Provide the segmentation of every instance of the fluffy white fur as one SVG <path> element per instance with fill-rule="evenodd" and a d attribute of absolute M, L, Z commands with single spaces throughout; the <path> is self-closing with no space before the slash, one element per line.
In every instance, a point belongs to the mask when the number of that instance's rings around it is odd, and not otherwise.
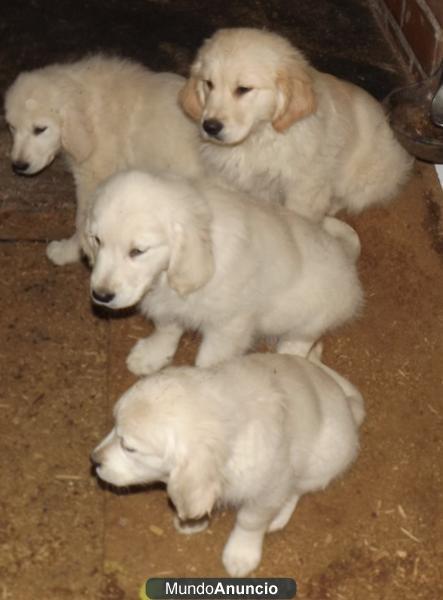
<path fill-rule="evenodd" d="M 406 177 L 412 160 L 395 139 L 380 104 L 362 89 L 311 67 L 299 51 L 279 35 L 261 30 L 239 28 L 220 30 L 203 44 L 191 68 L 191 75 L 180 95 L 184 110 L 199 123 L 203 138 L 202 153 L 205 165 L 223 177 L 236 188 L 253 194 L 265 201 L 280 201 L 300 214 L 315 220 L 344 208 L 356 214 L 372 204 L 385 202 L 394 196 Z"/>
<path fill-rule="evenodd" d="M 91 278 L 92 300 L 117 310 L 139 303 L 141 311 L 155 322 L 156 333 L 134 345 L 128 359 L 129 369 L 137 374 L 148 374 L 171 362 L 184 328 L 201 330 L 203 338 L 196 361 L 198 366 L 209 366 L 243 353 L 250 347 L 256 336 L 280 336 L 278 350 L 305 356 L 318 338 L 326 331 L 343 323 L 355 315 L 361 303 L 362 293 L 355 265 L 360 248 L 358 236 L 352 228 L 338 220 L 328 216 L 322 224 L 313 223 L 281 207 L 268 208 L 239 193 L 216 187 L 204 180 L 193 184 L 177 177 L 157 176 L 141 172 L 131 171 L 114 176 L 100 188 L 94 204 L 88 229 L 95 262 Z"/>
<path fill-rule="evenodd" d="M 125 60 L 97 55 L 69 64 L 56 64 L 40 69 L 20 74 L 6 93 L 5 104 L 6 118 L 13 136 L 13 146 L 11 154 L 14 170 L 20 174 L 33 175 L 48 166 L 60 151 L 65 155 L 75 180 L 77 197 L 76 233 L 71 239 L 52 242 L 48 247 L 47 256 L 57 265 L 79 260 L 81 245 L 88 254 L 88 248 L 84 235 L 85 222 L 92 194 L 98 183 L 119 170 L 130 168 L 147 168 L 153 170 L 170 169 L 186 176 L 194 176 L 199 172 L 198 135 L 192 122 L 184 115 L 177 102 L 177 95 L 185 80 L 173 73 L 154 73 L 140 65 Z"/>
<path fill-rule="evenodd" d="M 195 532 L 202 530 L 207 523 L 207 516 L 216 504 L 232 504 L 238 508 L 236 523 L 223 552 L 223 563 L 230 576 L 245 576 L 259 565 L 265 533 L 281 529 L 287 524 L 299 499 L 303 494 L 323 489 L 352 463 L 358 453 L 358 428 L 365 416 L 362 397 L 353 385 L 320 362 L 277 354 L 252 354 L 212 368 L 171 367 L 156 375 L 139 381 L 121 397 L 115 408 L 115 427 L 91 455 L 99 477 L 117 486 L 163 481 L 178 513 L 177 528 L 185 533 L 193 532 L 191 520 L 196 519 Z"/>

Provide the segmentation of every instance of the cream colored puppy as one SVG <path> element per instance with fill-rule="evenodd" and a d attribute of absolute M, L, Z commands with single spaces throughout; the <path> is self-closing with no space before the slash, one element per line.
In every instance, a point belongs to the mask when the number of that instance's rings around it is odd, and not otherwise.
<path fill-rule="evenodd" d="M 121 397 L 114 410 L 115 426 L 92 454 L 98 476 L 111 484 L 123 486 L 161 481 L 167 483 L 167 491 L 177 510 L 176 527 L 185 533 L 193 532 L 191 520 L 199 519 L 193 531 L 201 531 L 207 523 L 207 516 L 217 504 L 231 504 L 238 508 L 236 523 L 223 552 L 223 563 L 230 576 L 245 576 L 260 564 L 264 534 L 284 528 L 303 494 L 323 489 L 352 463 L 358 453 L 358 428 L 364 417 L 363 399 L 354 386 L 316 359 L 316 364 L 306 359 L 274 354 L 252 354 L 209 369 L 186 367 L 172 368 L 138 382 Z"/>
<path fill-rule="evenodd" d="M 240 28 L 219 30 L 200 49 L 192 66 L 190 78 L 181 93 L 181 101 L 185 111 L 199 123 L 203 140 L 202 155 L 206 165 L 238 189 L 251 193 L 265 201 L 280 201 L 290 208 L 311 219 L 318 220 L 343 208 L 356 213 L 373 204 L 386 202 L 395 195 L 408 174 L 412 160 L 395 139 L 380 104 L 361 88 L 314 69 L 289 41 L 276 34 L 261 30 Z"/>
<path fill-rule="evenodd" d="M 271 209 L 258 204 L 246 196 L 217 187 L 206 180 L 193 184 L 183 179 L 132 171 L 114 176 L 100 188 L 92 210 L 88 228 L 94 260 L 91 282 L 92 301 L 112 309 L 121 309 L 138 304 L 142 313 L 154 321 L 157 330 L 149 338 L 139 341 L 129 355 L 128 366 L 135 374 L 148 374 L 163 367 L 172 360 L 180 338 L 185 329 L 201 330 L 203 338 L 195 363 L 200 366 L 209 366 L 245 352 L 257 336 L 280 336 L 279 350 L 305 356 L 319 336 L 354 317 L 361 305 L 362 293 L 355 265 L 360 248 L 358 236 L 352 228 L 337 219 L 327 218 L 320 226 L 284 209 Z"/>
<path fill-rule="evenodd" d="M 129 168 L 148 168 L 152 170 L 171 170 L 186 176 L 194 176 L 199 173 L 198 136 L 193 125 L 178 106 L 177 95 L 185 80 L 173 73 L 154 73 L 140 65 L 126 60 L 97 55 L 72 63 L 51 65 L 44 68 L 20 74 L 6 93 L 5 104 L 6 119 L 12 132 L 13 142 L 11 157 L 14 172 L 24 175 L 34 175 L 49 165 L 58 153 L 63 153 L 74 176 L 77 198 L 76 232 L 70 239 L 51 242 L 47 250 L 48 257 L 56 264 L 65 264 L 79 260 L 81 246 L 89 255 L 89 249 L 85 235 L 85 222 L 94 191 L 99 183 L 115 172 Z"/>

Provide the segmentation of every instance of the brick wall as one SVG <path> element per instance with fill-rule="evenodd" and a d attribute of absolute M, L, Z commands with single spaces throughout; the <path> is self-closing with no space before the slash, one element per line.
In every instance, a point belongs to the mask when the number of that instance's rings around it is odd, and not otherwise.
<path fill-rule="evenodd" d="M 406 63 L 408 70 L 416 79 L 420 79 L 435 72 L 443 60 L 443 0 L 375 0 L 375 9 L 381 23 L 387 34 L 398 49 Z"/>

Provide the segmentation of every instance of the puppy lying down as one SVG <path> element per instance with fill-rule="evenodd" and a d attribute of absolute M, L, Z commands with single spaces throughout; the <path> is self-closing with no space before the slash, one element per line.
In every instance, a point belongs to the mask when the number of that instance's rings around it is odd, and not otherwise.
<path fill-rule="evenodd" d="M 201 331 L 203 338 L 196 361 L 197 366 L 209 366 L 245 352 L 257 336 L 280 336 L 278 351 L 306 356 L 315 341 L 328 330 L 338 326 L 354 316 L 361 305 L 362 293 L 355 265 L 360 246 L 358 236 L 352 228 L 337 219 L 327 218 L 319 225 L 280 207 L 269 208 L 258 204 L 245 195 L 217 187 L 203 180 L 193 184 L 181 178 L 131 171 L 114 176 L 100 188 L 90 218 L 88 229 L 95 262 L 91 278 L 91 293 L 94 302 L 116 310 L 139 304 L 141 312 L 154 320 L 156 332 L 148 338 L 139 341 L 129 355 L 128 366 L 135 374 L 149 374 L 171 362 L 183 331 L 187 328 Z"/>
<path fill-rule="evenodd" d="M 223 552 L 223 563 L 230 576 L 245 576 L 260 564 L 264 533 L 279 530 L 287 524 L 301 495 L 324 488 L 351 464 L 358 452 L 358 428 L 364 417 L 363 400 L 357 389 L 337 373 L 322 364 L 317 357 L 312 360 L 277 354 L 252 354 L 211 368 L 171 367 L 153 376 L 140 380 L 121 397 L 114 410 L 115 427 L 91 454 L 98 476 L 113 485 L 122 486 L 163 481 L 177 512 L 176 527 L 184 533 L 200 532 L 207 524 L 208 515 L 216 505 L 231 504 L 237 508 L 237 519 Z"/>

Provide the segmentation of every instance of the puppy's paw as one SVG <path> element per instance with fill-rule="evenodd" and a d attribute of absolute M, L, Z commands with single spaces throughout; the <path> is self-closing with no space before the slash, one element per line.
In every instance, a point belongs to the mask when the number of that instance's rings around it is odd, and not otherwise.
<path fill-rule="evenodd" d="M 205 517 L 201 519 L 195 520 L 190 520 L 184 521 L 179 519 L 179 518 L 176 514 L 173 521 L 174 526 L 177 531 L 182 534 L 188 535 L 192 535 L 204 531 L 208 526 L 209 520 Z"/>
<path fill-rule="evenodd" d="M 247 575 L 259 565 L 261 558 L 261 544 L 251 543 L 249 540 L 236 537 L 229 539 L 224 549 L 222 558 L 225 569 L 231 577 L 243 577 Z"/>
<path fill-rule="evenodd" d="M 126 363 L 129 370 L 137 376 L 148 375 L 161 369 L 172 361 L 173 355 L 165 354 L 161 352 L 161 348 L 152 340 L 149 338 L 145 340 L 139 340 L 132 349 L 128 355 Z"/>
<path fill-rule="evenodd" d="M 307 356 L 308 360 L 315 363 L 316 364 L 322 364 L 322 357 L 324 345 L 322 340 L 318 340 L 312 347 Z"/>
<path fill-rule="evenodd" d="M 58 241 L 53 241 L 48 244 L 46 251 L 47 256 L 51 262 L 60 266 L 77 262 L 80 260 L 81 252 L 76 236 L 71 238 Z"/>
<path fill-rule="evenodd" d="M 299 356 L 305 358 L 307 358 L 315 341 L 316 340 L 308 340 L 310 341 L 291 339 L 281 339 L 277 345 L 277 352 L 280 354 L 285 354 Z"/>

